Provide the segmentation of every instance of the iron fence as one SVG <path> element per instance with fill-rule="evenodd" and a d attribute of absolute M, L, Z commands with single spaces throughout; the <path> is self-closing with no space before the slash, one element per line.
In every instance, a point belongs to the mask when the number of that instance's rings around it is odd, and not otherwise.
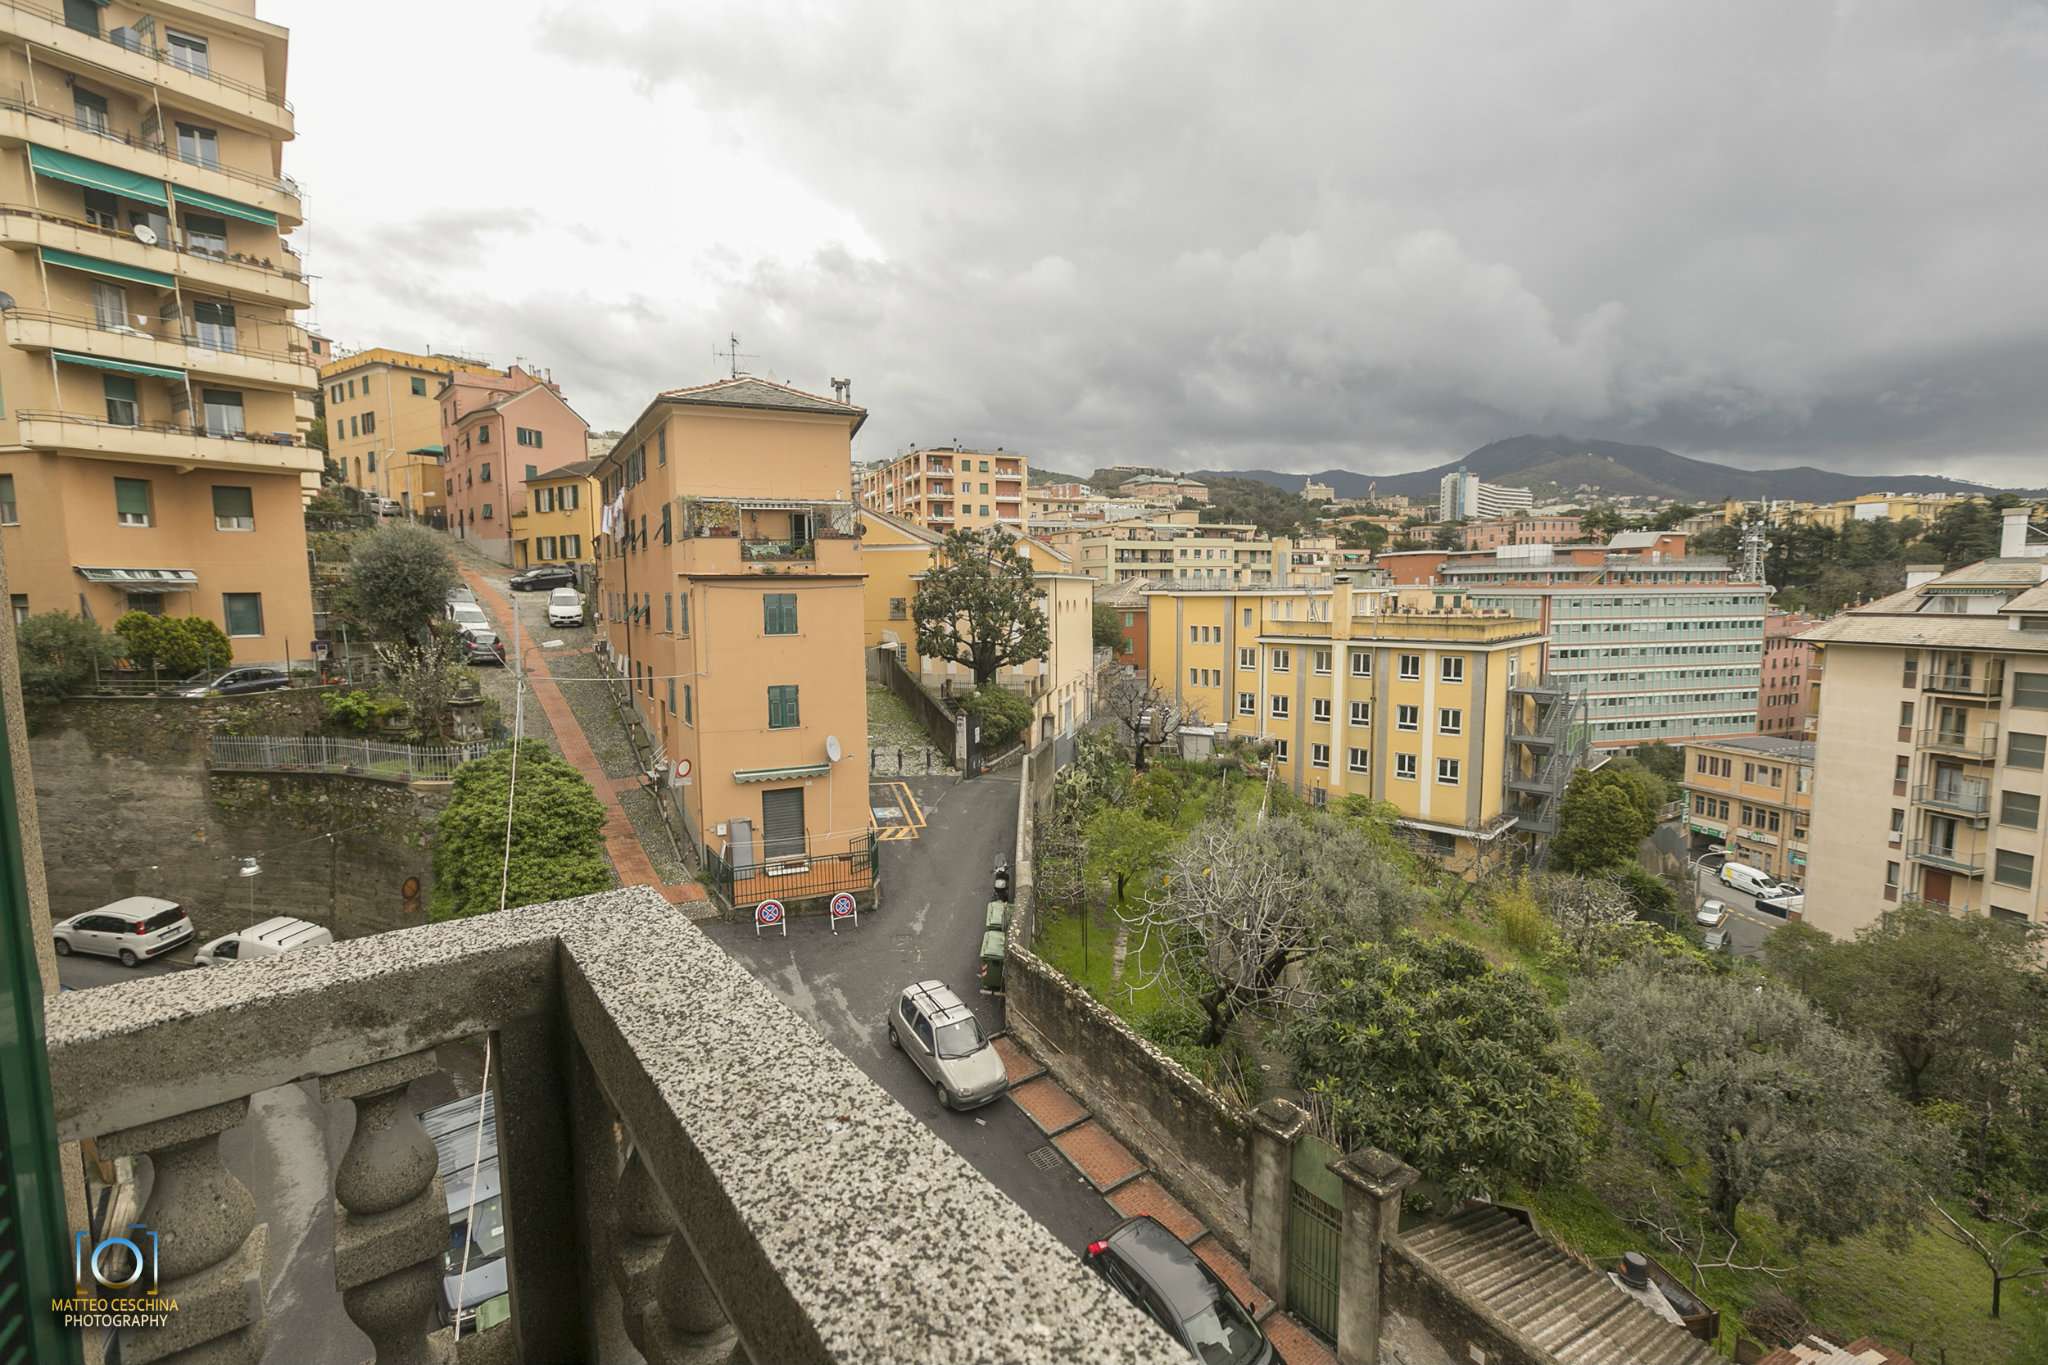
<path fill-rule="evenodd" d="M 215 771 L 270 772 L 330 772 L 408 782 L 451 780 L 457 767 L 505 747 L 503 741 L 482 741 L 464 744 L 422 746 L 328 737 L 279 737 L 214 735 L 209 742 L 209 768 Z"/>
<path fill-rule="evenodd" d="M 853 836 L 846 851 L 779 858 L 771 862 L 736 866 L 708 845 L 703 850 L 704 877 L 726 911 L 750 918 L 756 906 L 771 898 L 790 906 L 803 901 L 820 900 L 843 891 L 855 894 L 872 891 L 878 885 L 880 844 L 873 829 Z"/>

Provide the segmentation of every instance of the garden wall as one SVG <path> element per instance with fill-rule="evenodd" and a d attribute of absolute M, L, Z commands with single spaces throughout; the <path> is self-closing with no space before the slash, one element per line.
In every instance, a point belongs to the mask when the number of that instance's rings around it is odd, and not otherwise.
<path fill-rule="evenodd" d="M 1005 961 L 1005 1008 L 1008 1027 L 1047 1070 L 1162 1179 L 1235 1253 L 1248 1244 L 1249 1119 L 1127 1026 L 1119 1017 L 1037 957 L 1012 943 Z"/>

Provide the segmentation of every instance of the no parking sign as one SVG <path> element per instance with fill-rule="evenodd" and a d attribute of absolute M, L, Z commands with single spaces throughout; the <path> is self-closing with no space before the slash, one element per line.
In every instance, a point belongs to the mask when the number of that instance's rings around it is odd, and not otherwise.
<path fill-rule="evenodd" d="M 855 928 L 858 928 L 857 904 L 855 898 L 851 893 L 842 891 L 833 895 L 829 907 L 833 931 L 836 935 L 839 922 L 846 919 L 851 919 Z"/>
<path fill-rule="evenodd" d="M 787 931 L 784 905 L 778 900 L 771 898 L 759 903 L 756 908 L 755 919 L 758 938 L 763 927 L 779 927 L 786 938 Z"/>

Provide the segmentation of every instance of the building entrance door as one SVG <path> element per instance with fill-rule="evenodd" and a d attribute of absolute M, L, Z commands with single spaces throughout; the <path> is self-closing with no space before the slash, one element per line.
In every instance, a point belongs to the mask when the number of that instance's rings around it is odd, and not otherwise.
<path fill-rule="evenodd" d="M 766 790 L 762 793 L 764 861 L 771 862 L 802 858 L 806 851 L 804 791 L 801 787 Z"/>

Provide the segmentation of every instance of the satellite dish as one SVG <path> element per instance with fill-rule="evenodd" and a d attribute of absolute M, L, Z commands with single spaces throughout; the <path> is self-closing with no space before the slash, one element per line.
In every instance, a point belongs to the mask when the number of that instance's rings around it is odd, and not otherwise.
<path fill-rule="evenodd" d="M 158 244 L 158 235 L 154 229 L 146 223 L 136 223 L 132 229 L 132 235 L 137 241 L 146 246 L 153 246 Z"/>
<path fill-rule="evenodd" d="M 829 761 L 835 764 L 843 758 L 844 752 L 841 744 L 836 735 L 828 735 L 825 740 L 825 750 Z"/>
<path fill-rule="evenodd" d="M 4 292 L 0 292 L 0 312 L 11 310 L 16 306 L 16 302 L 12 295 Z"/>

